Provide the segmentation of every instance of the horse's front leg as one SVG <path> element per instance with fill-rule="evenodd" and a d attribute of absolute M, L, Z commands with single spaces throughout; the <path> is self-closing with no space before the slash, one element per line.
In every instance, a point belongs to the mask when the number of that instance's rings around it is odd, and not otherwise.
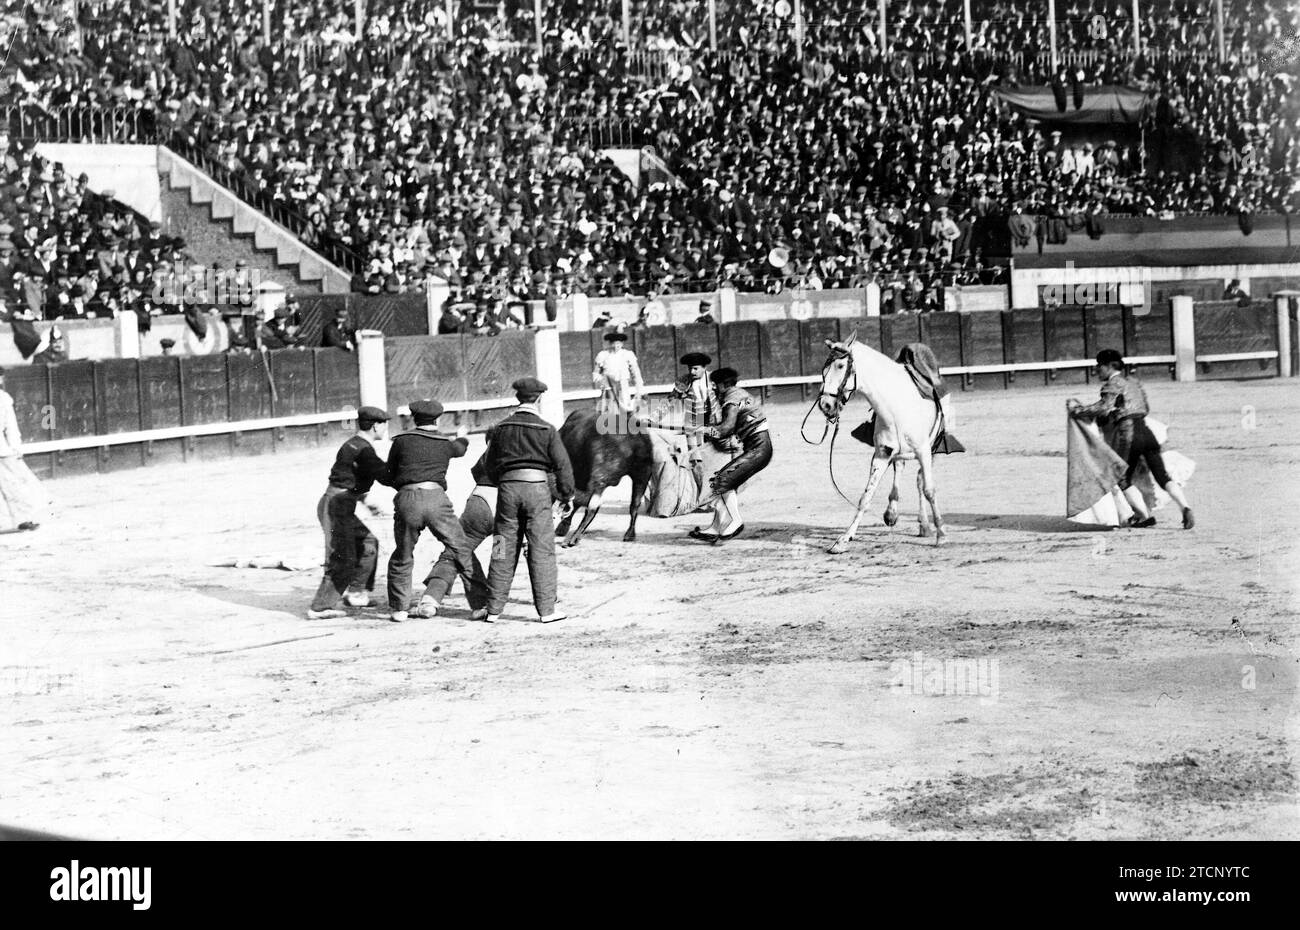
<path fill-rule="evenodd" d="M 872 461 L 867 485 L 859 501 L 855 515 L 850 525 L 845 531 L 828 550 L 832 554 L 839 554 L 846 551 L 848 543 L 853 539 L 860 523 L 868 507 L 886 467 L 890 464 L 891 454 L 878 452 Z"/>

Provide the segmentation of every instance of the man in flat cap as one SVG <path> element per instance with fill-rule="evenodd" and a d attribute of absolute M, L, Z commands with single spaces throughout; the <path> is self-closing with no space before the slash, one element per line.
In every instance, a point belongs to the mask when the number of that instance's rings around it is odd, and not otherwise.
<path fill-rule="evenodd" d="M 328 485 L 318 504 L 317 513 L 326 541 L 326 563 L 325 574 L 306 616 L 313 620 L 342 616 L 343 612 L 337 609 L 340 599 L 349 607 L 368 607 L 375 580 L 378 555 L 378 539 L 356 515 L 356 507 L 377 482 L 390 485 L 387 465 L 378 455 L 372 444 L 385 437 L 389 416 L 384 410 L 364 405 L 357 413 L 357 432 L 340 447 L 330 472 Z"/>
<path fill-rule="evenodd" d="M 467 429 L 462 427 L 454 438 L 438 433 L 437 424 L 444 407 L 436 400 L 424 399 L 411 402 L 410 409 L 415 428 L 394 438 L 388 460 L 389 484 L 397 489 L 394 519 L 394 549 L 388 565 L 387 589 L 392 622 L 403 622 L 409 618 L 414 549 L 423 530 L 427 528 L 452 555 L 457 572 L 468 590 L 472 587 L 472 555 L 459 520 L 447 494 L 446 474 L 451 460 L 464 456 L 468 448 Z"/>
<path fill-rule="evenodd" d="M 566 513 L 571 510 L 575 491 L 572 465 L 556 428 L 542 418 L 537 402 L 548 387 L 537 378 L 525 377 L 513 383 L 519 406 L 509 417 L 489 430 L 485 472 L 498 489 L 492 557 L 488 575 L 488 605 L 473 612 L 472 619 L 493 622 L 502 614 L 515 575 L 522 540 L 528 540 L 527 561 L 534 603 L 541 622 L 551 622 L 565 618 L 556 608 L 557 588 L 554 523 L 550 477 L 554 476 L 557 497 L 563 502 Z"/>
<path fill-rule="evenodd" d="M 593 376 L 593 385 L 602 392 L 598 402 L 600 413 L 627 416 L 634 413 L 638 405 L 640 396 L 644 391 L 644 384 L 635 354 L 626 349 L 627 334 L 617 331 L 609 331 L 604 336 L 606 348 L 596 355 Z"/>

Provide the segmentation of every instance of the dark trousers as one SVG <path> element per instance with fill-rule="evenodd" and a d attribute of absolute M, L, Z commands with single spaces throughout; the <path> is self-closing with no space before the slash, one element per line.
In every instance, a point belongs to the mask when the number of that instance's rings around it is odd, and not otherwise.
<path fill-rule="evenodd" d="M 551 492 L 546 482 L 505 481 L 499 485 L 492 556 L 488 576 L 488 613 L 498 616 L 504 609 L 517 567 L 521 542 L 526 538 L 528 543 L 527 560 L 534 603 L 539 615 L 546 616 L 554 611 L 557 592 L 557 574 Z"/>
<path fill-rule="evenodd" d="M 399 490 L 395 500 L 394 531 L 395 548 L 388 565 L 387 592 L 391 611 L 404 611 L 410 609 L 411 583 L 415 547 L 422 531 L 428 528 L 451 555 L 455 566 L 467 589 L 472 588 L 471 550 L 467 546 L 461 524 L 445 491 L 437 486 L 431 489 L 411 488 Z"/>
<path fill-rule="evenodd" d="M 1138 416 L 1122 419 L 1109 432 L 1108 438 L 1113 449 L 1124 460 L 1128 468 L 1118 486 L 1126 490 L 1131 484 L 1136 471 L 1140 464 L 1145 461 L 1157 486 L 1163 488 L 1170 482 L 1158 441 L 1145 422 L 1145 417 Z"/>
<path fill-rule="evenodd" d="M 330 537 L 325 575 L 312 602 L 311 610 L 323 610 L 335 608 L 345 591 L 351 588 L 355 590 L 371 590 L 374 586 L 378 554 L 378 540 L 356 515 L 357 496 L 349 492 L 328 493 L 323 501 L 324 515 L 328 521 Z"/>
<path fill-rule="evenodd" d="M 773 452 L 771 440 L 768 431 L 763 431 L 747 444 L 741 454 L 720 469 L 711 479 L 711 485 L 716 493 L 721 494 L 737 489 L 746 481 L 770 464 Z"/>
<path fill-rule="evenodd" d="M 478 609 L 487 605 L 487 579 L 480 562 L 473 554 L 480 544 L 494 532 L 494 514 L 487 502 L 476 494 L 469 497 L 459 521 L 466 540 L 466 547 L 471 554 L 472 570 L 472 583 L 464 589 L 471 609 Z M 434 564 L 426 581 L 425 596 L 440 604 L 451 588 L 458 573 L 455 557 L 450 549 L 445 549 Z"/>

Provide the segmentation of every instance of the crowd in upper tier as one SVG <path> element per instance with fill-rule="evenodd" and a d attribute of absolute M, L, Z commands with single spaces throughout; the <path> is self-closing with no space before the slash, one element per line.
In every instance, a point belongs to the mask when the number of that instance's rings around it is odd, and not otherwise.
<path fill-rule="evenodd" d="M 725 281 L 745 290 L 854 286 L 870 280 L 916 281 L 917 301 L 951 283 L 1000 282 L 1012 242 L 1104 235 L 1110 215 L 1294 212 L 1300 203 L 1300 95 L 1292 35 L 1300 12 L 1283 0 L 1227 0 L 1226 61 L 1217 58 L 1211 2 L 1142 2 L 1141 55 L 1134 52 L 1130 0 L 1062 0 L 1057 7 L 1061 68 L 1050 68 L 1045 3 L 973 2 L 973 46 L 967 49 L 961 2 L 894 4 L 882 31 L 872 3 L 806 0 L 801 57 L 789 2 L 717 3 L 715 53 L 704 3 L 631 3 L 631 48 L 625 47 L 620 3 L 578 0 L 546 4 L 542 55 L 536 53 L 531 1 L 484 12 L 463 1 L 451 26 L 442 0 L 368 0 L 364 36 L 353 36 L 353 0 L 272 3 L 270 44 L 262 41 L 262 3 L 248 0 L 178 0 L 178 38 L 168 39 L 166 0 L 82 0 L 75 30 L 61 7 L 30 6 L 0 83 L 0 104 L 33 108 L 124 107 L 137 114 L 140 135 L 160 138 L 234 179 L 249 200 L 278 207 L 297 233 L 350 268 L 358 291 L 394 293 L 419 287 L 430 273 L 449 280 L 465 299 L 506 301 L 583 292 L 594 296 L 711 290 Z M 996 89 L 1048 83 L 1063 100 L 1118 83 L 1150 93 L 1142 124 L 1076 128 L 1028 119 L 998 100 Z M 600 129 L 613 127 L 656 153 L 639 185 L 601 153 Z M 33 245 L 12 240 L 19 260 L 34 258 Z M 97 218 L 74 204 L 81 227 Z"/>

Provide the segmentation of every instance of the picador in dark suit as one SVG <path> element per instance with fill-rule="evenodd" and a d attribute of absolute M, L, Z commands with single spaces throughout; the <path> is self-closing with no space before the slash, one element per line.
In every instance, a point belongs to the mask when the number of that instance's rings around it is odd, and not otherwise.
<path fill-rule="evenodd" d="M 557 497 L 564 501 L 566 512 L 571 509 L 574 492 L 573 468 L 556 428 L 541 417 L 537 402 L 548 386 L 531 376 L 514 382 L 513 387 L 520 405 L 512 415 L 489 430 L 485 472 L 498 488 L 492 557 L 488 575 L 488 605 L 472 614 L 474 620 L 496 621 L 504 608 L 517 567 L 521 542 L 528 539 L 527 559 L 534 603 L 542 623 L 563 619 L 565 615 L 556 611 L 557 575 L 550 475 L 554 476 Z"/>
<path fill-rule="evenodd" d="M 378 555 L 378 540 L 356 515 L 356 507 L 377 482 L 389 484 L 388 467 L 375 451 L 372 443 L 384 437 L 388 418 L 386 411 L 365 405 L 357 413 L 358 432 L 344 443 L 338 452 L 329 476 L 329 484 L 318 505 L 318 517 L 326 537 L 326 572 L 307 615 L 312 620 L 343 616 L 337 605 L 341 599 L 350 607 L 365 607 L 370 605 L 370 592 L 374 586 Z"/>
<path fill-rule="evenodd" d="M 387 589 L 392 622 L 402 622 L 409 617 L 414 549 L 422 531 L 428 528 L 451 554 L 457 572 L 469 591 L 472 586 L 472 555 L 459 520 L 447 494 L 446 473 L 451 460 L 465 455 L 468 445 L 463 427 L 455 438 L 438 434 L 437 422 L 443 411 L 441 403 L 427 399 L 411 403 L 410 408 L 416 429 L 395 437 L 388 458 L 389 483 L 397 489 L 394 518 L 394 551 L 389 561 Z"/>

